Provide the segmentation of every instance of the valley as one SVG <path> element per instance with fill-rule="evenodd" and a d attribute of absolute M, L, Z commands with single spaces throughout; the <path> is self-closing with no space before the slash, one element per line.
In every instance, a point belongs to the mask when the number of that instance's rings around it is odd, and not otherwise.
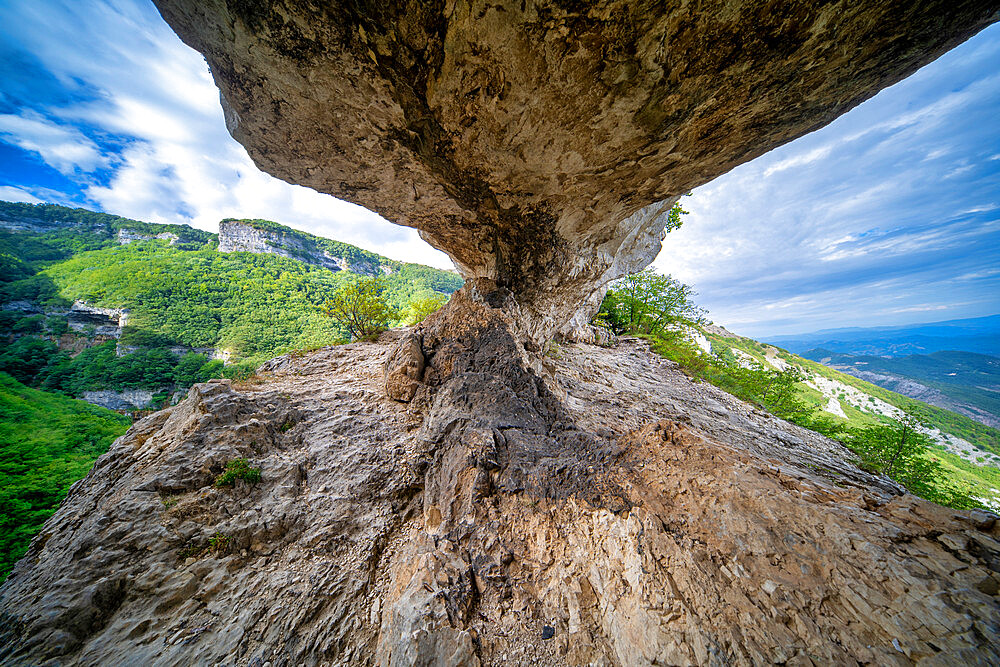
<path fill-rule="evenodd" d="M 0 202 L 0 257 L 9 265 L 0 288 L 0 336 L 6 337 L 0 356 L 0 367 L 23 382 L 120 409 L 126 404 L 138 410 L 171 402 L 194 381 L 248 374 L 265 360 L 292 349 L 312 348 L 344 341 L 347 333 L 323 313 L 323 305 L 341 285 L 360 276 L 382 275 L 387 299 L 403 323 L 413 301 L 439 294 L 448 295 L 463 285 L 459 275 L 425 266 L 394 261 L 362 249 L 261 220 L 222 221 L 219 236 L 181 225 L 156 225 L 84 210 Z"/>
<path fill-rule="evenodd" d="M 993 428 L 1000 428 L 1000 357 L 961 351 L 940 351 L 925 355 L 909 355 L 901 357 L 885 357 L 839 353 L 823 349 L 815 349 L 802 353 L 805 357 L 873 384 L 945 409 L 960 413 Z"/>

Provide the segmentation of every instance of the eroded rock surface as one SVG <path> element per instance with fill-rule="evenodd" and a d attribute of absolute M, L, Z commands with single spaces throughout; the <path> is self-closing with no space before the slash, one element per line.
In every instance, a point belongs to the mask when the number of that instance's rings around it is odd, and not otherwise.
<path fill-rule="evenodd" d="M 0 591 L 1 664 L 135 665 L 412 665 L 961 664 L 1000 662 L 1000 528 L 991 514 L 950 511 L 902 493 L 893 483 L 858 471 L 840 445 L 760 412 L 710 386 L 694 383 L 639 341 L 626 339 L 612 349 L 567 344 L 539 358 L 509 329 L 509 292 L 477 280 L 416 331 L 392 331 L 376 344 L 354 344 L 268 362 L 255 381 L 239 386 L 222 381 L 196 386 L 184 402 L 140 421 L 103 456 L 48 523 Z M 262 482 L 218 489 L 212 480 L 235 457 L 262 468 Z M 400 362 L 418 384 L 409 403 L 387 398 L 385 379 Z M 422 373 L 397 352 L 416 344 L 425 361 Z"/>
<path fill-rule="evenodd" d="M 774 147 L 821 126 L 997 19 L 998 4 L 990 0 L 931 0 L 923 2 L 844 2 L 726 0 L 692 3 L 457 0 L 362 2 L 155 0 L 164 18 L 188 44 L 205 54 L 221 92 L 229 130 L 262 169 L 281 178 L 364 205 L 396 223 L 418 228 L 428 242 L 450 254 L 466 278 L 486 277 L 511 290 L 540 337 L 566 324 L 582 303 L 609 280 L 647 265 L 657 253 L 671 199 Z"/>

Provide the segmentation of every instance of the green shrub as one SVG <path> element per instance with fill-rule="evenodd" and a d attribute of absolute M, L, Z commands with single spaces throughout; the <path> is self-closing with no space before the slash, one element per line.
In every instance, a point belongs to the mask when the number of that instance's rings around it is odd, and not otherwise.
<path fill-rule="evenodd" d="M 864 469 L 888 476 L 914 494 L 937 503 L 958 509 L 969 509 L 979 506 L 978 502 L 970 496 L 967 490 L 946 482 L 945 472 L 939 460 L 930 454 L 933 442 L 929 437 L 919 430 L 923 424 L 919 415 L 909 411 L 896 422 L 874 425 L 848 431 L 843 443 L 860 457 Z"/>
<path fill-rule="evenodd" d="M 347 330 L 353 340 L 374 340 L 381 332 L 386 330 L 390 324 L 398 315 L 397 311 L 389 304 L 384 295 L 386 287 L 384 280 L 380 278 L 361 278 L 343 285 L 324 305 L 324 313 L 340 326 Z"/>
<path fill-rule="evenodd" d="M 407 325 L 412 326 L 420 323 L 428 316 L 442 307 L 448 302 L 449 298 L 443 294 L 435 294 L 434 296 L 428 297 L 419 297 L 411 300 L 407 307 L 407 312 L 406 321 Z"/>
<path fill-rule="evenodd" d="M 251 467 L 246 458 L 240 458 L 229 461 L 226 466 L 225 471 L 216 478 L 215 483 L 215 487 L 234 486 L 236 479 L 241 479 L 251 484 L 255 484 L 261 482 L 261 469 Z"/>
<path fill-rule="evenodd" d="M 225 535 L 220 532 L 216 532 L 209 540 L 207 550 L 210 553 L 214 555 L 223 555 L 229 552 L 231 547 L 231 538 Z"/>
<path fill-rule="evenodd" d="M 46 317 L 45 326 L 49 333 L 53 335 L 59 336 L 67 332 L 68 328 L 68 323 L 66 317 L 54 316 Z"/>

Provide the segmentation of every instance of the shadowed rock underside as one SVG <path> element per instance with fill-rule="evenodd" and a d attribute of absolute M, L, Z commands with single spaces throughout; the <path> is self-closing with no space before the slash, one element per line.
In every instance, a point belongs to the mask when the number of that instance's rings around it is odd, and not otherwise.
<path fill-rule="evenodd" d="M 188 44 L 205 54 L 221 92 L 229 129 L 263 171 L 362 205 L 399 224 L 416 227 L 427 241 L 448 253 L 467 278 L 486 277 L 511 290 L 527 317 L 524 328 L 538 340 L 558 329 L 583 323 L 589 311 L 567 326 L 578 309 L 597 306 L 594 296 L 609 280 L 647 265 L 658 253 L 667 210 L 675 197 L 777 146 L 825 124 L 998 19 L 998 3 L 986 0 L 925 0 L 918 2 L 844 2 L 729 0 L 676 3 L 612 0 L 603 2 L 422 0 L 374 2 L 306 2 L 302 0 L 155 0 L 164 18 Z"/>

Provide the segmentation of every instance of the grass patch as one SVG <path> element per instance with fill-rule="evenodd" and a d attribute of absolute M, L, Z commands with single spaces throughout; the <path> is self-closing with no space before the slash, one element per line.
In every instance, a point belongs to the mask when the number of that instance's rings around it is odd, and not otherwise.
<path fill-rule="evenodd" d="M 223 473 L 218 476 L 215 481 L 215 487 L 234 486 L 237 479 L 241 479 L 251 484 L 255 484 L 261 482 L 261 469 L 257 468 L 251 467 L 246 458 L 239 458 L 228 462 Z"/>

